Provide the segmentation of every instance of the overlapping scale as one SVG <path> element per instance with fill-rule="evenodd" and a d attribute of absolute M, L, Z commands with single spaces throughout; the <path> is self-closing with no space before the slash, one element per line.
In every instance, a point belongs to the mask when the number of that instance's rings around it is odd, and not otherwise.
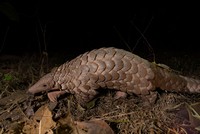
<path fill-rule="evenodd" d="M 87 52 L 68 62 L 67 62 L 54 70 L 54 80 L 55 86 L 61 86 L 61 89 L 66 91 L 72 93 L 76 94 L 76 97 L 79 98 L 84 99 L 84 101 L 88 101 L 94 97 L 99 91 L 98 88 L 107 88 L 114 89 L 129 93 L 133 93 L 137 95 L 146 95 L 148 94 L 157 87 L 159 87 L 164 90 L 177 91 L 181 92 L 183 91 L 196 92 L 200 92 L 200 81 L 190 78 L 179 75 L 168 69 L 160 67 L 153 63 L 148 62 L 147 60 L 143 59 L 136 55 L 124 50 L 110 47 L 111 48 L 103 48 L 97 49 Z"/>

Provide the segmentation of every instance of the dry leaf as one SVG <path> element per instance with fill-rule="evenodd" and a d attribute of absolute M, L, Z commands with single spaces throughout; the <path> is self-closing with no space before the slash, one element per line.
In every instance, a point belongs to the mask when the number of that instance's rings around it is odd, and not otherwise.
<path fill-rule="evenodd" d="M 187 104 L 187 108 L 189 116 L 189 120 L 194 127 L 199 128 L 200 126 L 200 103 L 193 103 L 195 104 L 190 104 L 192 105 Z"/>
<path fill-rule="evenodd" d="M 80 122 L 76 121 L 75 124 L 76 124 L 75 127 L 73 134 L 114 134 L 113 130 L 110 127 L 105 121 L 101 120 L 93 119 L 94 120 Z"/>
<path fill-rule="evenodd" d="M 56 124 L 52 119 L 52 114 L 47 105 L 43 105 L 45 106 L 40 107 L 35 114 L 32 121 L 31 119 L 30 122 L 27 123 L 23 129 L 24 134 L 25 133 L 34 134 L 36 133 L 41 134 L 53 134 L 53 128 L 57 127 L 56 126 Z"/>

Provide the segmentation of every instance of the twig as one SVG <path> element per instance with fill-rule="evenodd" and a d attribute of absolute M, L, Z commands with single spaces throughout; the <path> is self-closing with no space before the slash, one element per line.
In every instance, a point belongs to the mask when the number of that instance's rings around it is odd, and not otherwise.
<path fill-rule="evenodd" d="M 130 51 L 132 50 L 129 45 L 122 36 L 115 26 L 113 27 L 116 32 L 125 45 L 127 46 Z"/>
<path fill-rule="evenodd" d="M 22 109 L 19 105 L 17 101 L 16 104 L 19 109 L 24 116 L 27 121 L 30 119 L 26 116 L 26 115 Z"/>
<path fill-rule="evenodd" d="M 4 130 L 3 127 L 0 132 L 0 134 L 3 134 Z"/>
<path fill-rule="evenodd" d="M 144 35 L 148 29 L 153 19 L 153 15 L 152 17 L 145 29 L 142 33 Z M 138 39 L 135 45 L 132 50 L 133 52 L 134 50 L 137 46 L 139 43 L 139 42 L 143 36 L 141 35 Z M 133 22 L 132 20 L 131 23 L 131 24 L 135 26 L 133 27 L 136 27 L 134 23 Z M 138 29 L 137 28 L 137 30 L 138 30 Z"/>
<path fill-rule="evenodd" d="M 42 52 L 41 43 L 39 37 L 39 35 L 38 28 L 36 28 L 37 39 L 38 41 L 39 51 L 40 55 Z M 39 21 L 39 23 L 40 23 L 40 22 Z"/>
<path fill-rule="evenodd" d="M 144 36 L 144 34 L 140 31 L 140 29 L 134 24 L 133 21 L 131 21 L 132 26 L 133 25 L 135 28 L 141 34 L 141 37 L 143 37 L 144 40 L 145 40 L 150 50 L 153 53 L 153 60 L 155 62 L 155 54 L 154 51 L 151 45 L 150 45 L 150 43 L 148 42 L 147 38 Z M 150 24 L 147 25 L 146 29 L 149 27 Z M 152 18 L 150 22 L 152 21 Z M 135 49 L 136 46 L 133 49 Z M 140 39 L 140 38 L 139 38 Z M 138 42 L 138 41 L 137 41 Z M 136 45 L 137 45 L 137 44 Z"/>
<path fill-rule="evenodd" d="M 112 118 L 125 116 L 135 114 L 136 112 L 137 111 L 132 111 L 134 112 L 125 113 L 111 116 L 99 118 L 99 119 L 103 120 L 110 119 Z"/>
<path fill-rule="evenodd" d="M 40 120 L 39 125 L 38 133 L 41 134 L 42 129 L 41 128 L 42 124 L 42 120 Z"/>
<path fill-rule="evenodd" d="M 0 49 L 0 53 L 1 53 L 5 45 L 6 37 L 7 39 L 8 32 L 10 28 L 9 26 L 8 26 L 4 37 L 2 45 Z"/>
<path fill-rule="evenodd" d="M 39 38 L 39 34 L 37 30 L 37 32 L 39 47 L 41 55 L 41 60 L 42 58 L 40 69 L 40 75 L 43 74 L 44 67 L 43 69 L 43 66 L 46 58 L 47 68 L 45 69 L 49 70 L 48 65 L 48 56 L 47 49 L 46 36 L 46 32 L 47 24 L 43 25 L 45 26 L 43 28 L 39 19 L 38 20 L 39 26 L 42 34 L 44 49 L 44 51 L 41 50 L 42 46 L 41 48 L 41 44 Z"/>

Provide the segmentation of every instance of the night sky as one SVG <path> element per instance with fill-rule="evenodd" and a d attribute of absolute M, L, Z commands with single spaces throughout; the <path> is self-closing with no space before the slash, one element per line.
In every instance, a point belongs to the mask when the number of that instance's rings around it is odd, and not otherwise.
<path fill-rule="evenodd" d="M 86 6 L 82 3 L 75 3 L 74 5 L 62 2 L 40 1 L 36 0 L 32 1 L 16 1 L 12 0 L 8 1 L 0 1 L 0 55 L 7 54 L 16 54 L 39 53 L 46 50 L 49 53 L 59 52 L 72 53 L 79 53 L 96 48 L 112 46 L 129 50 L 135 48 L 132 52 L 144 52 L 149 51 L 149 44 L 153 49 L 155 51 L 174 51 L 172 52 L 187 51 L 198 53 L 199 41 L 199 21 L 198 21 L 200 14 L 198 10 L 194 8 L 174 7 L 155 7 L 141 8 L 137 5 L 131 4 L 117 6 L 113 5 L 103 5 L 102 3 L 96 4 L 89 4 Z M 129 49 L 127 46 L 128 43 Z"/>

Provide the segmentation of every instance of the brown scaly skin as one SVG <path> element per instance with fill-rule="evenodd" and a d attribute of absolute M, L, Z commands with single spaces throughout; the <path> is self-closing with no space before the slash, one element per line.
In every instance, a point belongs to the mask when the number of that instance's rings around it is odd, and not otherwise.
<path fill-rule="evenodd" d="M 149 101 L 154 103 L 156 95 L 154 91 L 157 87 L 165 90 L 177 92 L 200 93 L 200 81 L 195 79 L 182 76 L 168 69 L 161 67 L 142 58 L 136 55 L 124 50 L 111 47 L 109 48 L 102 48 L 93 50 L 85 53 L 68 62 L 65 63 L 60 66 L 44 76 L 36 83 L 28 89 L 28 92 L 34 94 L 39 92 L 53 90 L 53 92 L 48 93 L 48 96 L 51 101 L 56 101 L 59 96 L 67 92 L 75 95 L 78 101 L 82 104 L 91 100 L 100 92 L 99 88 L 113 89 L 130 94 L 135 94 L 144 97 Z"/>

